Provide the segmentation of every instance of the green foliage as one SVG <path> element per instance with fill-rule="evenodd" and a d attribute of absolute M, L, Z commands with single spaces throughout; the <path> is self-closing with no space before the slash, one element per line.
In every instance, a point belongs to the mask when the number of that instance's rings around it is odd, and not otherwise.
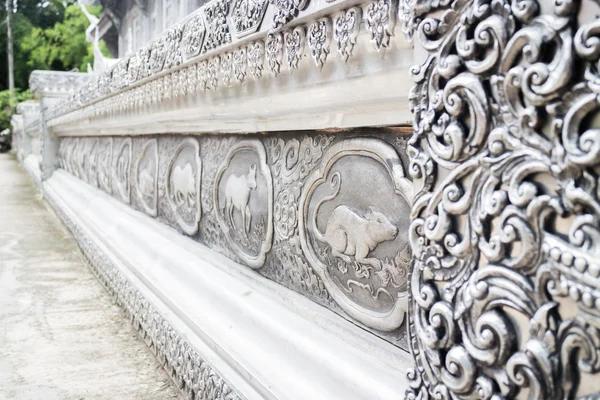
<path fill-rule="evenodd" d="M 87 71 L 87 64 L 93 62 L 93 52 L 92 45 L 86 41 L 85 32 L 89 24 L 89 22 L 78 5 L 71 5 L 66 8 L 63 21 L 55 24 L 52 28 L 42 29 L 37 27 L 32 29 L 29 35 L 21 41 L 20 47 L 23 52 L 29 54 L 27 66 L 31 69 L 71 70 L 77 68 L 83 72 Z M 101 7 L 89 7 L 87 11 L 97 16 L 101 11 Z"/>
<path fill-rule="evenodd" d="M 13 114 L 13 109 L 10 103 L 10 94 L 8 90 L 3 90 L 5 91 L 0 91 L 0 132 L 6 129 L 11 127 L 10 121 Z M 22 92 L 16 88 L 15 93 L 15 104 L 26 100 L 31 99 L 31 94 L 29 90 Z"/>

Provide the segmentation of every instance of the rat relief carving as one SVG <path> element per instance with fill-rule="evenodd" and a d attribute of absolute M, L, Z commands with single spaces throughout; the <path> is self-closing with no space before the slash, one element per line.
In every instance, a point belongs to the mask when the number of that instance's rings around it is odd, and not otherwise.
<path fill-rule="evenodd" d="M 145 142 L 135 164 L 134 171 L 134 176 L 136 180 L 135 190 L 138 199 L 144 211 L 150 215 L 156 217 L 157 215 L 158 193 L 158 143 L 157 139 L 151 139 Z"/>
<path fill-rule="evenodd" d="M 257 140 L 244 140 L 234 144 L 230 149 L 216 175 L 214 189 L 214 207 L 220 227 L 227 237 L 230 245 L 237 255 L 251 268 L 261 268 L 265 261 L 267 252 L 271 249 L 273 234 L 273 187 L 271 173 L 266 161 L 266 154 L 263 144 Z"/>
<path fill-rule="evenodd" d="M 351 316 L 369 327 L 383 331 L 391 331 L 399 327 L 404 319 L 407 303 L 407 284 L 410 249 L 408 242 L 409 213 L 412 202 L 412 186 L 407 178 L 396 150 L 388 143 L 378 139 L 355 138 L 340 141 L 329 148 L 323 157 L 320 166 L 307 179 L 299 203 L 299 230 L 302 249 L 310 264 L 321 277 L 334 300 Z"/>
<path fill-rule="evenodd" d="M 130 182 L 129 178 L 132 153 L 132 138 L 127 138 L 122 140 L 121 140 L 114 160 L 113 171 L 113 181 L 120 199 L 127 203 L 130 203 Z"/>
<path fill-rule="evenodd" d="M 182 140 L 170 162 L 166 178 L 167 198 L 179 226 L 187 235 L 193 235 L 197 233 L 201 216 L 200 181 L 202 164 L 200 158 L 200 148 L 197 140 L 192 138 L 186 138 Z"/>

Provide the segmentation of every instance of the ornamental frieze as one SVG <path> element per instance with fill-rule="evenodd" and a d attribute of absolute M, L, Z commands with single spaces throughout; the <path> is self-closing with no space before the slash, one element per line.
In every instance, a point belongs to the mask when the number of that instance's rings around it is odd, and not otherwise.
<path fill-rule="evenodd" d="M 264 276 L 310 298 L 397 346 L 408 348 L 404 334 L 410 257 L 408 216 L 412 202 L 411 186 L 405 174 L 407 157 L 393 130 L 370 130 L 368 139 L 363 132 L 346 132 L 340 135 L 317 133 L 280 134 L 267 136 L 214 135 L 62 138 L 60 146 L 59 161 L 61 168 L 106 192 L 142 213 L 172 227 Z M 96 164 L 97 181 L 91 173 L 92 164 Z M 78 173 L 82 159 L 87 173 Z"/>

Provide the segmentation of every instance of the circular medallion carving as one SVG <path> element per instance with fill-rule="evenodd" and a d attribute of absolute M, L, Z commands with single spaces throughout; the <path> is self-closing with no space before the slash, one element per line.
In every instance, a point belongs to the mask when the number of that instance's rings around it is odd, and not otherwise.
<path fill-rule="evenodd" d="M 407 305 L 407 280 L 411 253 L 408 238 L 409 216 L 412 199 L 412 183 L 405 177 L 404 170 L 396 150 L 386 142 L 376 139 L 356 138 L 342 141 L 332 146 L 323 157 L 320 167 L 308 177 L 299 204 L 300 217 L 299 222 L 300 240 L 303 251 L 311 265 L 323 280 L 333 298 L 349 315 L 368 326 L 383 331 L 392 331 L 402 325 Z"/>
<path fill-rule="evenodd" d="M 268 252 L 271 248 L 273 236 L 273 187 L 271 173 L 266 162 L 266 154 L 263 144 L 257 140 L 244 140 L 235 144 L 229 151 L 224 162 L 217 172 L 214 188 L 214 202 L 218 220 L 221 227 L 236 254 L 251 268 L 257 269 L 263 266 Z"/>
<path fill-rule="evenodd" d="M 110 170 L 112 161 L 113 145 L 113 141 L 112 137 L 107 139 L 102 139 L 99 144 L 98 169 L 98 180 L 99 188 L 105 191 L 110 194 L 112 193 L 111 178 Z"/>
<path fill-rule="evenodd" d="M 134 175 L 136 184 L 135 189 L 136 194 L 145 212 L 152 216 L 157 217 L 158 191 L 158 143 L 157 139 L 149 139 L 143 146 L 134 166 Z"/>
<path fill-rule="evenodd" d="M 119 147 L 114 160 L 113 171 L 113 179 L 119 195 L 124 202 L 129 203 L 130 201 L 130 182 L 129 178 L 132 153 L 132 138 L 126 138 L 120 142 Z"/>
<path fill-rule="evenodd" d="M 201 214 L 200 187 L 201 171 L 200 147 L 197 140 L 192 138 L 186 138 L 179 144 L 169 165 L 166 179 L 167 197 L 176 220 L 181 229 L 188 235 L 193 235 L 197 233 Z"/>

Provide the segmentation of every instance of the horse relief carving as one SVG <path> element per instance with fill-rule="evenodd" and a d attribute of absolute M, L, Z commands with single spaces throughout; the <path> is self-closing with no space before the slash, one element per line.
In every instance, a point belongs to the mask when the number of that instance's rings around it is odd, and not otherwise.
<path fill-rule="evenodd" d="M 166 185 L 167 191 L 167 198 L 176 221 L 182 230 L 189 235 L 197 234 L 201 213 L 200 184 L 201 169 L 200 150 L 197 139 L 187 138 L 182 140 L 175 152 L 168 169 Z"/>
<path fill-rule="evenodd" d="M 273 233 L 272 219 L 273 211 L 273 187 L 271 174 L 266 162 L 266 152 L 261 142 L 257 140 L 244 140 L 234 144 L 229 151 L 221 167 L 217 170 L 214 187 L 214 207 L 220 227 L 225 234 L 232 249 L 247 265 L 253 268 L 259 268 L 263 266 L 267 253 L 271 248 Z"/>
<path fill-rule="evenodd" d="M 129 171 L 131 162 L 132 146 L 132 138 L 127 138 L 121 141 L 115 162 L 113 175 L 114 177 L 114 183 L 122 200 L 129 204 L 130 201 L 130 196 Z"/>
<path fill-rule="evenodd" d="M 301 247 L 310 264 L 323 280 L 333 299 L 351 316 L 369 327 L 384 331 L 396 330 L 403 322 L 407 303 L 407 285 L 410 250 L 408 243 L 409 212 L 412 199 L 411 183 L 405 178 L 402 165 L 395 149 L 388 143 L 378 139 L 353 138 L 336 143 L 323 156 L 320 167 L 308 177 L 301 195 L 299 205 L 299 227 Z"/>
<path fill-rule="evenodd" d="M 226 199 L 226 210 L 229 221 L 233 228 L 236 229 L 234 218 L 234 210 L 236 210 L 241 214 L 242 220 L 242 228 L 245 236 L 247 236 L 250 230 L 252 215 L 248 205 L 251 192 L 256 190 L 256 164 L 251 164 L 249 170 L 248 174 L 240 176 L 234 175 L 230 175 L 227 181 L 225 189 Z"/>
<path fill-rule="evenodd" d="M 158 192 L 158 144 L 157 139 L 150 139 L 144 144 L 135 164 L 134 176 L 138 178 L 136 188 L 137 197 L 144 211 L 152 216 L 157 216 Z"/>

